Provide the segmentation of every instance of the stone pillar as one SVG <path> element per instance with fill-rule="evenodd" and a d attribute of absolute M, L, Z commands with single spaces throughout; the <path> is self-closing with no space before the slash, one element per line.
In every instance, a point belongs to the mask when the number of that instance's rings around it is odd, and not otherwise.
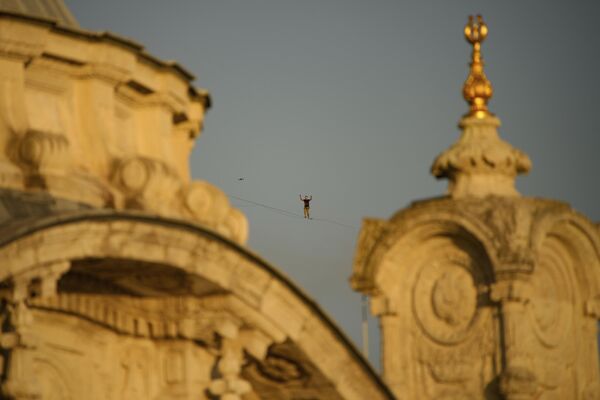
<path fill-rule="evenodd" d="M 243 400 L 244 396 L 252 391 L 250 383 L 241 377 L 242 367 L 245 362 L 245 352 L 247 352 L 255 358 L 262 361 L 266 357 L 268 346 L 273 342 L 263 334 L 255 330 L 241 330 L 232 323 L 225 322 L 217 326 L 217 331 L 220 337 L 220 349 L 215 368 L 218 376 L 210 383 L 208 391 L 220 400 Z"/>
<path fill-rule="evenodd" d="M 492 289 L 492 299 L 500 303 L 503 357 L 503 371 L 500 377 L 500 391 L 506 400 L 531 400 L 536 398 L 539 393 L 537 378 L 534 372 L 529 353 L 531 351 L 530 328 L 526 323 L 527 319 L 527 305 L 529 301 L 530 289 L 525 286 L 525 282 L 508 280 L 496 284 Z"/>
<path fill-rule="evenodd" d="M 1 314 L 2 324 L 0 336 L 0 348 L 2 352 L 2 382 L 0 388 L 3 398 L 14 400 L 25 400 L 42 399 L 39 384 L 34 373 L 34 359 L 37 353 L 38 343 L 40 339 L 38 334 L 33 328 L 33 316 L 26 301 L 33 297 L 47 297 L 56 295 L 56 284 L 61 275 L 67 271 L 70 266 L 70 262 L 59 262 L 38 268 L 33 272 L 14 278 L 12 287 L 3 294 Z"/>
<path fill-rule="evenodd" d="M 382 335 L 381 342 L 381 360 L 383 377 L 386 383 L 394 393 L 399 394 L 398 398 L 403 399 L 402 393 L 411 392 L 408 386 L 410 371 L 402 361 L 403 357 L 386 357 L 385 354 L 397 354 L 401 353 L 405 354 L 405 348 L 399 345 L 402 343 L 402 333 L 399 316 L 392 314 L 379 315 L 380 330 Z"/>

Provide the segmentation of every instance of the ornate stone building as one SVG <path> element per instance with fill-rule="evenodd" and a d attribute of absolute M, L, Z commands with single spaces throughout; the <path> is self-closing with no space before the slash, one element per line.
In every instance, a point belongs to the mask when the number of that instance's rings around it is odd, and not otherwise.
<path fill-rule="evenodd" d="M 562 202 L 520 196 L 514 186 L 515 176 L 529 170 L 532 164 L 526 155 L 501 139 L 497 131 L 501 121 L 486 109 L 493 88 L 483 72 L 481 44 L 487 35 L 487 27 L 479 17 L 477 21 L 471 19 L 465 28 L 465 36 L 473 46 L 471 70 L 462 92 L 471 109 L 460 121 L 461 138 L 433 162 L 433 176 L 449 179 L 448 194 L 444 197 L 416 202 L 387 220 L 366 219 L 360 235 L 351 283 L 354 289 L 371 296 L 371 312 L 379 318 L 382 338 L 383 377 L 399 399 L 488 399 L 533 400 L 600 399 L 600 373 L 598 365 L 597 321 L 600 317 L 600 237 L 595 225 Z"/>
<path fill-rule="evenodd" d="M 488 31 L 482 22 L 468 24 L 465 33 L 474 46 L 472 69 L 464 93 L 472 108 L 461 121 L 462 139 L 434 161 L 433 175 L 450 179 L 449 196 L 415 203 L 386 221 L 366 220 L 359 239 L 352 286 L 372 297 L 372 311 L 381 319 L 384 376 L 380 378 L 315 302 L 277 270 L 244 246 L 248 233 L 246 217 L 230 206 L 226 194 L 207 182 L 190 180 L 188 156 L 210 105 L 210 94 L 191 85 L 192 75 L 179 65 L 154 58 L 138 44 L 111 34 L 82 30 L 61 0 L 0 0 L 0 151 L 0 366 L 0 399 L 128 399 L 278 399 L 596 399 L 600 398 L 595 322 L 600 316 L 600 242 L 597 227 L 560 202 L 520 197 L 514 188 L 514 176 L 531 168 L 527 157 L 497 136 L 499 120 L 486 110 L 492 87 L 483 74 L 480 46 Z"/>
<path fill-rule="evenodd" d="M 210 184 L 189 179 L 188 157 L 211 101 L 208 92 L 191 86 L 192 75 L 180 66 L 154 58 L 138 44 L 108 33 L 93 33 L 80 28 L 61 1 L 0 1 L 0 138 L 0 313 L 2 320 L 0 339 L 0 398 L 13 400 L 38 399 L 134 400 L 163 399 L 392 399 L 392 394 L 348 340 L 312 300 L 282 274 L 244 246 L 248 230 L 245 215 L 230 206 L 224 193 Z"/>

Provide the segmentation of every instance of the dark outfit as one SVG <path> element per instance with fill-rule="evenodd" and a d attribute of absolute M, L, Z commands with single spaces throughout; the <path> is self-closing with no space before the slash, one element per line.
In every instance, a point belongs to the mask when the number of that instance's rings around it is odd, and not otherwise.
<path fill-rule="evenodd" d="M 310 218 L 310 201 L 312 200 L 312 196 L 303 198 L 300 195 L 300 199 L 304 202 L 304 218 Z"/>

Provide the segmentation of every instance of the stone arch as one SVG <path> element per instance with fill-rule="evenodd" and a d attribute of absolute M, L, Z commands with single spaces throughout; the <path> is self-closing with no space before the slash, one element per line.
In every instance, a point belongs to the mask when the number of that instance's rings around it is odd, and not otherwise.
<path fill-rule="evenodd" d="M 435 237 L 447 237 L 458 242 L 459 247 L 468 248 L 480 255 L 482 260 L 482 272 L 486 278 L 486 282 L 491 283 L 493 279 L 493 270 L 492 266 L 496 264 L 496 253 L 483 224 L 479 224 L 472 219 L 465 218 L 454 212 L 439 211 L 434 213 L 428 212 L 414 212 L 409 215 L 402 214 L 392 218 L 385 232 L 376 243 L 360 272 L 362 278 L 369 282 L 374 287 L 378 286 L 375 281 L 381 273 L 380 269 L 386 264 L 386 260 L 396 254 L 406 254 L 412 252 L 418 245 L 422 244 Z"/>
<path fill-rule="evenodd" d="M 539 219 L 532 228 L 532 245 L 536 259 L 540 259 L 540 253 L 549 239 L 553 238 L 564 247 L 573 265 L 579 291 L 585 300 L 600 295 L 600 237 L 597 233 L 596 227 L 583 217 L 573 212 L 568 213 L 549 214 Z"/>
<path fill-rule="evenodd" d="M 499 362 L 499 355 L 494 342 L 499 333 L 496 308 L 488 296 L 495 278 L 493 245 L 484 226 L 458 212 L 438 207 L 434 210 L 425 208 L 408 210 L 393 217 L 385 223 L 362 265 L 355 264 L 355 278 L 372 292 L 371 310 L 380 320 L 384 357 L 384 378 L 396 393 L 408 392 L 423 397 L 438 398 L 448 390 L 465 399 L 472 393 L 483 392 Z M 487 371 L 485 377 L 476 371 Z"/>
<path fill-rule="evenodd" d="M 197 277 L 207 282 L 220 291 L 230 294 L 257 320 L 273 332 L 281 332 L 280 336 L 273 339 L 294 343 L 334 386 L 338 396 L 347 399 L 377 399 L 392 398 L 390 392 L 350 342 L 316 304 L 281 273 L 249 250 L 203 227 L 175 220 L 158 218 L 142 214 L 94 210 L 45 218 L 14 229 L 12 235 L 7 235 L 0 245 L 0 282 L 13 281 L 25 276 L 36 278 L 46 274 L 50 266 L 67 262 L 70 270 L 81 261 L 93 259 L 127 260 L 140 262 L 144 265 L 158 265 L 182 273 L 188 283 Z M 189 296 L 202 296 L 199 286 L 189 284 L 186 290 Z"/>
<path fill-rule="evenodd" d="M 546 368 L 537 368 L 550 376 L 540 376 L 557 385 L 562 382 L 557 391 L 577 387 L 579 391 L 587 393 L 592 399 L 599 393 L 597 379 L 599 373 L 597 327 L 600 316 L 600 241 L 595 226 L 579 214 L 571 211 L 544 215 L 534 224 L 532 231 L 532 238 L 535 261 L 531 277 L 532 291 L 528 307 L 532 330 L 539 344 L 543 347 L 544 352 L 539 352 L 541 361 Z M 566 375 L 557 365 L 572 365 L 568 375 L 570 379 L 559 380 L 547 372 L 558 370 L 558 376 Z M 560 391 L 558 396 L 563 396 Z"/>

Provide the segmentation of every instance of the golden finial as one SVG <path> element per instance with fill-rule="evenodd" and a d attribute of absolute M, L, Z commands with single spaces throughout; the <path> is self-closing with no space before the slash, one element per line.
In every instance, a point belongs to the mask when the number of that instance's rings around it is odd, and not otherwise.
<path fill-rule="evenodd" d="M 468 115 L 474 116 L 481 118 L 492 115 L 488 110 L 487 105 L 488 100 L 492 97 L 493 89 L 483 70 L 483 61 L 481 55 L 481 44 L 487 36 L 488 32 L 487 26 L 483 21 L 481 15 L 477 15 L 477 21 L 471 15 L 467 24 L 464 29 L 465 37 L 473 46 L 472 60 L 470 66 L 470 73 L 463 86 L 463 95 L 465 99 L 470 105 L 470 111 Z"/>

